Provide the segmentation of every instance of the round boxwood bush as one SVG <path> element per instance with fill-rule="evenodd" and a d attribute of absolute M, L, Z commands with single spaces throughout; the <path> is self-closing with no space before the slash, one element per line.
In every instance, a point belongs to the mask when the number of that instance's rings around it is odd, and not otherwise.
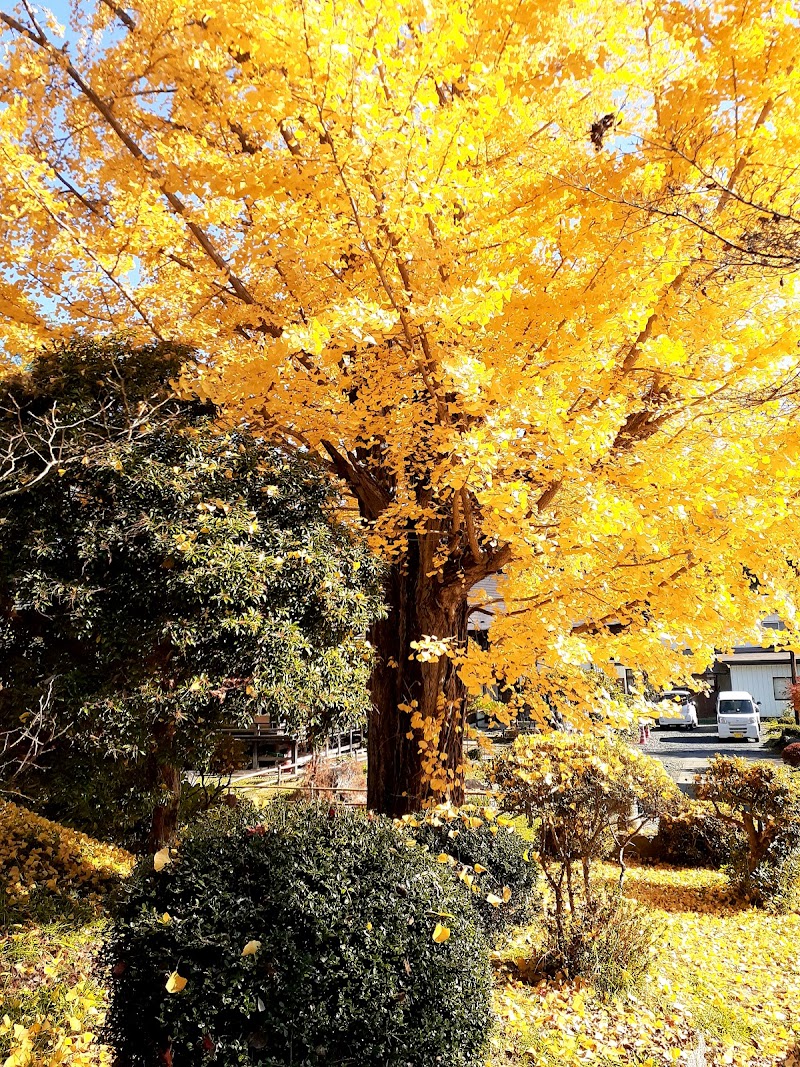
<path fill-rule="evenodd" d="M 522 925 L 531 921 L 541 908 L 541 898 L 537 889 L 538 872 L 529 855 L 530 844 L 523 839 L 509 820 L 501 816 L 499 823 L 493 811 L 471 807 L 459 809 L 447 806 L 407 820 L 406 829 L 435 856 L 449 856 L 456 862 L 448 868 L 457 876 L 465 871 L 472 875 L 473 904 L 487 933 L 495 934 L 513 925 Z"/>
<path fill-rule="evenodd" d="M 719 869 L 730 862 L 737 845 L 736 829 L 716 816 L 711 808 L 698 804 L 688 803 L 683 809 L 674 815 L 666 813 L 661 816 L 657 834 L 653 839 L 648 854 L 649 859 L 678 866 Z"/>
<path fill-rule="evenodd" d="M 113 924 L 106 949 L 112 976 L 112 996 L 106 1033 L 124 1067 L 200 1067 L 205 1064 L 304 1067 L 339 1064 L 363 1067 L 469 1067 L 480 1062 L 490 1021 L 488 953 L 468 895 L 427 852 L 409 843 L 388 821 L 325 805 L 275 804 L 266 809 L 260 825 L 247 828 L 237 810 L 219 812 L 201 820 L 159 872 L 152 856 L 136 871 Z"/>

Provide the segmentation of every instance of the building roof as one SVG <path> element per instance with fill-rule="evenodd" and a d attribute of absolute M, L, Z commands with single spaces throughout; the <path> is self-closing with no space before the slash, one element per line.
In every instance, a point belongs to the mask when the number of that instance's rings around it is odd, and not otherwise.
<path fill-rule="evenodd" d="M 717 657 L 719 662 L 731 665 L 758 664 L 779 663 L 789 665 L 791 661 L 789 652 L 772 652 L 764 650 L 759 651 L 741 652 Z"/>

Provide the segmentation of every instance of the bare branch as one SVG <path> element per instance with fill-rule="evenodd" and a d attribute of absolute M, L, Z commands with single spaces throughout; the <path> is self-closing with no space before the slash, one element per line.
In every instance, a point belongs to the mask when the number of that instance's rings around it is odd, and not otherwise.
<path fill-rule="evenodd" d="M 39 699 L 37 708 L 20 716 L 20 727 L 0 733 L 0 776 L 4 793 L 28 771 L 43 769 L 40 760 L 53 750 L 57 741 L 67 733 L 72 724 L 59 725 L 54 709 L 54 685 L 57 678 L 51 677 L 44 682 L 46 687 Z"/>

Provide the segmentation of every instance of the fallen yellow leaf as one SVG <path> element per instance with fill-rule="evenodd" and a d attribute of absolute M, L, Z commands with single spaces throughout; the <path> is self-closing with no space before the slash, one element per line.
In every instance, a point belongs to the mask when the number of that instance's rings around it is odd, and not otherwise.
<path fill-rule="evenodd" d="M 179 975 L 178 971 L 173 971 L 168 978 L 165 987 L 167 992 L 172 994 L 181 992 L 187 986 L 187 979 Z"/>
<path fill-rule="evenodd" d="M 167 846 L 156 852 L 153 858 L 153 865 L 156 872 L 162 871 L 171 861 L 170 852 Z"/>
<path fill-rule="evenodd" d="M 450 929 L 442 924 L 437 923 L 434 929 L 432 937 L 435 943 L 444 943 L 450 936 Z"/>

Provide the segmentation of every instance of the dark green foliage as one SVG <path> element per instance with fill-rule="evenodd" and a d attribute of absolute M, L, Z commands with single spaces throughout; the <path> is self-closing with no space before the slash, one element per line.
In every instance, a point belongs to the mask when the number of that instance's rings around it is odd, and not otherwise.
<path fill-rule="evenodd" d="M 648 858 L 678 866 L 719 869 L 729 861 L 737 839 L 736 828 L 720 819 L 706 806 L 690 803 L 680 813 L 662 815 L 659 821 L 659 828 L 648 852 Z"/>
<path fill-rule="evenodd" d="M 79 342 L 41 356 L 27 375 L 7 383 L 0 414 L 0 438 L 11 442 L 17 423 L 24 428 L 16 469 L 0 471 L 0 726 L 10 730 L 43 707 L 58 726 L 67 728 L 46 776 L 26 783 L 44 803 L 64 803 L 73 757 L 81 775 L 88 765 L 113 785 L 118 779 L 159 799 L 158 790 L 176 791 L 176 767 L 210 768 L 219 759 L 220 729 L 267 714 L 311 735 L 364 718 L 370 657 L 364 634 L 379 608 L 379 566 L 366 547 L 333 517 L 337 500 L 324 473 L 301 458 L 288 456 L 241 430 L 220 431 L 202 404 L 176 400 L 169 386 L 186 354 L 157 346 L 132 350 L 119 340 L 95 344 Z M 59 426 L 64 458 L 51 467 L 31 448 L 36 436 Z M 59 810 L 82 823 L 79 796 Z"/>
<path fill-rule="evenodd" d="M 173 1067 L 199 1067 L 204 1064 L 289 1066 L 458 1067 L 479 1063 L 490 1019 L 488 957 L 467 896 L 422 849 L 410 849 L 390 823 L 336 806 L 277 803 L 266 810 L 263 824 L 247 831 L 239 808 L 205 818 L 181 845 L 170 865 L 156 874 L 151 859 L 140 865 L 115 923 L 106 953 L 113 974 L 109 1034 L 125 1067 L 155 1067 L 168 1049 Z M 183 992 L 169 995 L 164 988 L 169 974 L 175 970 L 188 981 Z M 450 939 L 438 944 L 431 938 L 437 921 L 451 929 Z M 246 943 L 261 942 L 255 955 L 241 956 Z"/>
<path fill-rule="evenodd" d="M 44 770 L 26 774 L 22 783 L 32 796 L 33 806 L 42 814 L 66 826 L 78 829 L 100 840 L 113 842 L 135 852 L 142 847 L 149 834 L 156 793 L 151 775 L 136 759 L 117 759 L 105 757 L 80 738 L 72 739 L 65 738 L 43 758 Z M 182 814 L 185 800 L 182 796 Z"/>
<path fill-rule="evenodd" d="M 427 847 L 432 855 L 447 854 L 459 864 L 474 869 L 476 863 L 486 871 L 475 876 L 475 885 L 479 892 L 473 894 L 473 903 L 487 933 L 493 934 L 511 926 L 529 923 L 541 908 L 541 899 L 537 889 L 538 867 L 527 858 L 529 846 L 512 826 L 499 826 L 489 820 L 476 827 L 469 826 L 469 821 L 458 818 L 446 820 L 433 815 L 412 831 L 419 843 Z M 487 894 L 501 896 L 506 886 L 512 891 L 508 903 L 496 906 L 487 901 Z"/>
<path fill-rule="evenodd" d="M 795 910 L 800 900 L 800 820 L 790 820 L 771 837 L 757 863 L 753 864 L 751 855 L 744 835 L 738 838 L 723 869 L 737 894 L 744 899 L 757 904 L 770 912 L 785 913 Z"/>

